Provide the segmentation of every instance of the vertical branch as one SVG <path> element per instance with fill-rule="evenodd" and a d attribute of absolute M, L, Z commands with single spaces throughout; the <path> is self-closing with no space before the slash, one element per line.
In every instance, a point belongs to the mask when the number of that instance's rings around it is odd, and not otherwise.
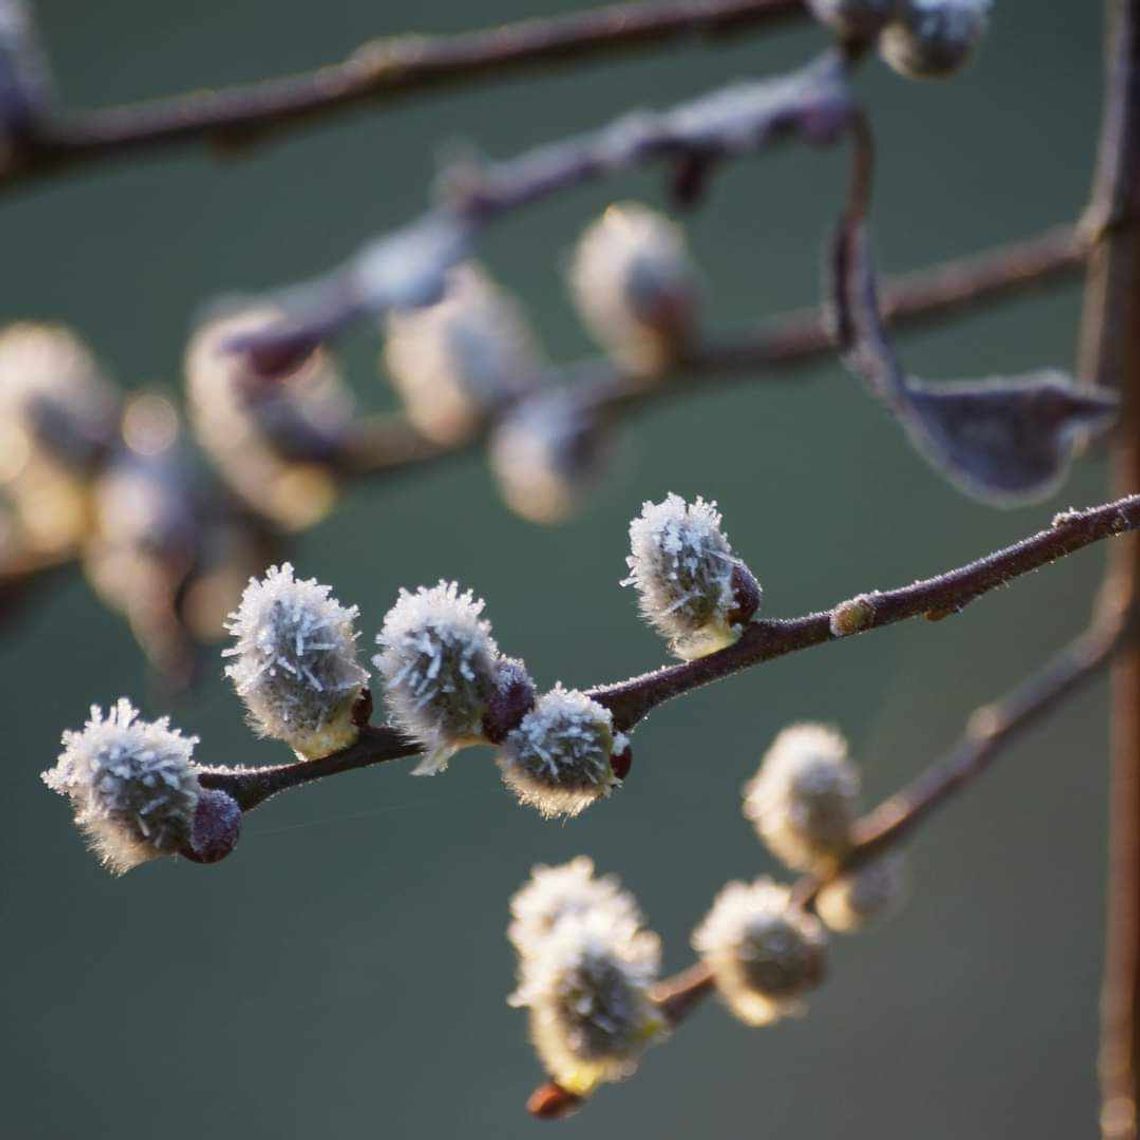
<path fill-rule="evenodd" d="M 1086 380 L 1118 386 L 1123 403 L 1113 451 L 1113 482 L 1117 494 L 1140 488 L 1140 0 L 1109 0 L 1104 113 L 1091 208 L 1087 219 L 1095 241 L 1090 260 L 1080 350 L 1082 375 Z M 1140 648 L 1134 639 L 1119 655 L 1113 667 L 1106 950 L 1102 995 L 1099 1073 L 1101 1092 L 1101 1134 L 1104 1140 L 1136 1140 L 1140 1074 Z M 1140 542 L 1131 534 L 1110 550 L 1104 602 L 1130 616 L 1135 615 L 1140 587 Z"/>

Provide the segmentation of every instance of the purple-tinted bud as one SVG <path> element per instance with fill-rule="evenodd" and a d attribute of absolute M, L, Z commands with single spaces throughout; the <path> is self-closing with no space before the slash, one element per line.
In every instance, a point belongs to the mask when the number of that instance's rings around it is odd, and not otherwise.
<path fill-rule="evenodd" d="M 501 657 L 496 661 L 494 687 L 488 701 L 483 720 L 483 733 L 490 742 L 498 744 L 503 742 L 508 734 L 517 727 L 524 717 L 534 706 L 536 698 L 536 689 L 523 661 L 516 659 Z"/>
<path fill-rule="evenodd" d="M 733 568 L 730 580 L 730 587 L 735 605 L 726 615 L 726 620 L 732 625 L 747 625 L 758 610 L 762 600 L 762 588 L 750 570 L 744 563 L 737 560 Z"/>
<path fill-rule="evenodd" d="M 208 864 L 217 862 L 229 855 L 237 843 L 241 831 L 242 811 L 237 802 L 226 793 L 215 789 L 203 789 L 199 795 L 190 830 L 188 841 L 180 852 L 184 857 L 196 863 Z"/>

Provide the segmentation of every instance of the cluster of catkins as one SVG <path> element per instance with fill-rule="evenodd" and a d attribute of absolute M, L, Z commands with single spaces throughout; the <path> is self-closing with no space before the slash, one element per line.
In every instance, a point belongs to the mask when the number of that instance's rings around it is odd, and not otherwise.
<path fill-rule="evenodd" d="M 876 43 L 883 60 L 898 73 L 911 78 L 939 78 L 953 74 L 966 63 L 985 34 L 994 0 L 808 0 L 808 6 L 816 18 L 846 40 Z"/>
<path fill-rule="evenodd" d="M 627 737 L 615 728 L 610 710 L 586 693 L 559 684 L 540 695 L 524 663 L 502 654 L 483 615 L 484 603 L 451 581 L 399 593 L 375 639 L 379 650 L 372 659 L 392 723 L 423 748 L 418 773 L 440 772 L 459 749 L 476 744 L 494 745 L 503 780 L 519 799 L 547 816 L 573 816 L 618 788 L 629 770 L 632 755 Z M 226 626 L 233 637 L 225 670 L 259 735 L 283 741 L 303 760 L 319 759 L 353 744 L 361 733 L 360 701 L 370 676 L 357 657 L 357 607 L 344 607 L 324 584 L 298 578 L 286 563 L 250 580 Z M 94 835 L 90 821 L 99 820 L 96 848 L 114 870 L 123 870 L 149 857 L 180 852 L 200 856 L 189 839 L 199 799 L 191 755 L 194 741 L 180 736 L 164 722 L 143 723 L 125 701 L 105 720 L 97 709 L 83 732 L 67 733 L 58 766 L 44 776 L 50 787 L 70 797 L 81 825 Z M 631 525 L 630 584 L 638 590 L 643 615 L 686 658 L 714 651 L 738 638 L 760 604 L 760 586 L 728 545 L 714 504 L 669 495 L 661 504 L 647 503 Z M 117 828 L 124 840 L 114 852 L 108 834 Z"/>
<path fill-rule="evenodd" d="M 841 735 L 829 727 L 804 722 L 783 730 L 768 750 L 754 779 L 745 787 L 744 812 L 771 853 L 791 869 L 818 876 L 824 884 L 814 899 L 814 913 L 795 899 L 790 888 L 767 878 L 726 884 L 691 938 L 724 1005 L 746 1025 L 763 1026 L 803 1013 L 806 995 L 823 981 L 827 950 L 827 931 L 852 932 L 885 915 L 900 901 L 904 885 L 901 856 L 891 853 L 840 873 L 852 847 L 860 780 Z M 509 1001 L 528 1010 L 532 1043 L 551 1080 L 576 1097 L 585 1097 L 602 1082 L 622 1080 L 634 1071 L 644 1049 L 668 1035 L 668 1019 L 653 995 L 660 964 L 660 939 L 646 928 L 636 900 L 611 877 L 596 877 L 590 859 L 581 856 L 560 867 L 539 866 L 512 900 L 508 937 L 518 956 L 518 988 Z"/>

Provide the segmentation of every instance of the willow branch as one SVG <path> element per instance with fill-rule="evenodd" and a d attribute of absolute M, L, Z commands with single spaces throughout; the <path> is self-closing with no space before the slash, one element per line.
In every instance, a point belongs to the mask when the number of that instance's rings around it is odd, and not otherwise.
<path fill-rule="evenodd" d="M 368 41 L 343 61 L 310 72 L 216 90 L 198 91 L 147 102 L 48 118 L 38 124 L 13 161 L 0 172 L 0 187 L 73 168 L 183 146 L 202 144 L 233 149 L 346 112 L 426 90 L 506 77 L 518 72 L 705 36 L 718 36 L 779 25 L 807 14 L 802 0 L 667 0 L 659 3 L 628 3 L 449 36 L 404 36 Z"/>
<path fill-rule="evenodd" d="M 1103 607 L 1094 624 L 1003 699 L 975 710 L 958 745 L 901 790 L 864 816 L 855 827 L 855 843 L 849 855 L 827 879 L 804 875 L 792 890 L 796 904 L 810 909 L 825 883 L 902 843 L 941 806 L 984 773 L 1022 733 L 1057 708 L 1108 663 L 1126 635 L 1126 623 L 1120 609 Z M 710 970 L 699 961 L 655 986 L 652 996 L 673 1027 L 679 1025 L 715 990 Z M 551 1081 L 537 1088 L 526 1104 L 532 1115 L 548 1119 L 562 1118 L 580 1105 L 581 1099 Z"/>
<path fill-rule="evenodd" d="M 860 631 L 876 629 L 918 616 L 938 619 L 957 612 L 982 595 L 1032 571 L 1104 539 L 1140 528 L 1140 494 L 1090 509 L 1059 514 L 1050 528 L 959 568 L 894 590 L 863 595 L 872 604 Z M 829 609 L 797 618 L 756 621 L 748 626 L 736 644 L 702 658 L 667 667 L 624 681 L 588 689 L 589 696 L 611 710 L 615 729 L 628 732 L 660 704 L 773 659 L 835 640 Z M 408 756 L 420 750 L 415 742 L 390 727 L 368 727 L 351 747 L 317 761 L 306 761 L 260 769 L 203 768 L 200 778 L 203 786 L 227 791 L 248 811 L 278 792 L 333 775 Z"/>
<path fill-rule="evenodd" d="M 599 359 L 552 369 L 547 384 L 569 387 L 601 413 L 625 414 L 667 398 L 681 396 L 729 379 L 764 380 L 833 355 L 835 347 L 823 309 L 805 308 L 775 316 L 755 330 L 710 337 L 648 386 L 644 377 L 628 374 L 614 361 Z M 1071 224 L 1055 226 L 1031 237 L 889 279 L 884 286 L 883 311 L 896 328 L 917 329 L 966 314 L 988 304 L 1030 293 L 1075 276 L 1085 265 L 1088 245 L 1084 228 Z M 470 438 L 450 447 L 436 444 L 419 435 L 404 417 L 397 415 L 368 421 L 340 458 L 343 471 L 351 476 L 393 473 L 473 450 L 484 441 L 494 424 L 489 421 Z"/>

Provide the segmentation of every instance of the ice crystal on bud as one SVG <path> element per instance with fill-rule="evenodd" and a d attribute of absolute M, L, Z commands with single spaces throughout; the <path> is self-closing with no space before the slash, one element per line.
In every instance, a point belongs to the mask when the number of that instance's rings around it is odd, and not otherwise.
<path fill-rule="evenodd" d="M 865 39 L 875 36 L 892 17 L 898 6 L 898 0 L 808 0 L 808 7 L 817 21 L 831 28 L 840 36 L 850 39 Z"/>
<path fill-rule="evenodd" d="M 559 1085 L 578 1096 L 589 1095 L 601 1082 L 622 1080 L 634 1072 L 643 1049 L 666 1034 L 666 1022 L 649 997 L 649 988 L 657 978 L 660 962 L 659 937 L 605 908 L 565 916 L 522 963 L 521 982 L 510 1003 L 529 1009 L 532 1042 L 545 1068 Z"/>
<path fill-rule="evenodd" d="M 913 78 L 937 78 L 951 75 L 963 66 L 985 34 L 993 0 L 901 0 L 896 18 L 883 30 L 879 40 L 880 53 L 889 66 L 902 75 Z"/>
<path fill-rule="evenodd" d="M 498 761 L 504 781 L 523 803 L 535 807 L 544 817 L 575 816 L 598 799 L 608 796 L 621 783 L 612 769 L 612 755 L 628 746 L 625 736 L 613 734 L 611 711 L 579 691 L 566 689 L 559 685 L 539 697 L 534 707 L 505 739 Z"/>
<path fill-rule="evenodd" d="M 387 319 L 387 340 L 383 360 L 413 424 L 427 437 L 442 444 L 456 443 L 471 433 L 483 417 L 505 403 L 518 399 L 533 387 L 541 371 L 541 354 L 519 305 L 473 264 L 463 264 L 450 272 L 445 296 L 436 304 L 424 308 L 391 312 Z"/>
<path fill-rule="evenodd" d="M 648 623 L 670 640 L 673 651 L 683 659 L 694 659 L 734 643 L 758 607 L 763 593 L 749 570 L 734 554 L 721 528 L 721 516 L 714 503 L 698 497 L 692 505 L 671 492 L 662 503 L 644 502 L 642 512 L 630 524 L 631 555 L 626 559 L 631 573 L 621 584 L 636 587 L 642 614 Z"/>
<path fill-rule="evenodd" d="M 229 617 L 227 628 L 237 640 L 223 655 L 235 658 L 225 671 L 247 708 L 253 726 L 264 735 L 284 741 L 305 758 L 319 758 L 349 744 L 359 733 L 352 716 L 352 708 L 369 675 L 357 662 L 354 625 L 358 608 L 342 606 L 330 593 L 330 588 L 314 580 L 296 580 L 291 563 L 270 567 L 262 579 L 251 578 L 236 612 Z"/>
<path fill-rule="evenodd" d="M 496 425 L 489 444 L 489 462 L 507 505 L 521 517 L 542 524 L 556 524 L 577 513 L 586 497 L 600 478 L 611 450 L 608 431 L 596 412 L 570 392 L 556 391 L 525 399 Z"/>
<path fill-rule="evenodd" d="M 414 594 L 402 589 L 395 605 L 389 610 L 376 640 L 382 651 L 372 659 L 382 678 L 387 704 L 393 720 L 403 730 L 423 744 L 428 752 L 415 774 L 433 774 L 444 769 L 457 749 L 484 739 L 483 720 L 496 689 L 498 648 L 492 637 L 490 623 L 481 618 L 485 603 L 469 590 L 461 593 L 456 583 L 443 581 L 433 588 L 419 587 Z"/>
<path fill-rule="evenodd" d="M 876 858 L 832 880 L 821 889 L 816 900 L 816 911 L 827 926 L 834 931 L 847 933 L 857 931 L 878 920 L 887 916 L 901 904 L 906 890 L 905 859 L 900 853 L 892 852 Z"/>
<path fill-rule="evenodd" d="M 803 1013 L 803 996 L 822 982 L 827 937 L 817 918 L 792 905 L 789 890 L 764 877 L 751 884 L 731 882 L 722 889 L 705 919 L 692 936 L 693 945 L 711 970 L 718 992 L 733 1014 L 749 1025 L 760 1026 Z"/>
<path fill-rule="evenodd" d="M 522 959 L 539 952 L 562 920 L 596 911 L 604 912 L 616 923 L 626 923 L 635 929 L 643 926 L 643 919 L 634 897 L 622 887 L 615 875 L 596 876 L 593 861 L 584 855 L 558 866 L 535 865 L 527 883 L 512 897 L 510 905 L 512 921 L 508 929 L 508 938 Z"/>
<path fill-rule="evenodd" d="M 745 788 L 744 813 L 773 854 L 791 868 L 806 871 L 827 870 L 850 849 L 860 783 L 856 768 L 848 757 L 846 740 L 835 730 L 824 725 L 805 723 L 787 727 L 776 738 L 763 759 L 759 771 Z"/>
<path fill-rule="evenodd" d="M 82 730 L 63 733 L 63 749 L 54 767 L 41 775 L 48 787 L 71 800 L 77 823 L 106 867 L 117 875 L 149 860 L 179 851 L 190 835 L 200 791 L 192 760 L 196 737 L 184 737 L 165 717 L 151 723 L 138 719 L 138 711 L 123 697 L 106 713 L 92 705 L 90 718 Z"/>
<path fill-rule="evenodd" d="M 570 284 L 575 302 L 585 324 L 601 345 L 631 371 L 642 374 L 658 373 L 675 360 L 683 351 L 693 335 L 697 297 L 694 269 L 688 257 L 683 231 L 665 216 L 637 202 L 613 204 L 581 235 L 570 269 Z"/>

